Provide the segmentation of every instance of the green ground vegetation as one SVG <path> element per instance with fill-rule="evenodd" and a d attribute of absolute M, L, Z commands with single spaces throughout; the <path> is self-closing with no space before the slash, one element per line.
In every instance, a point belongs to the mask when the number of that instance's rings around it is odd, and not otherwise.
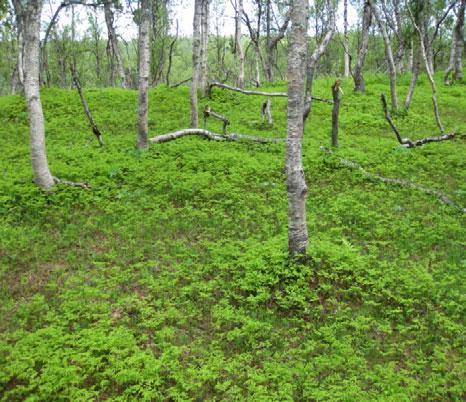
<path fill-rule="evenodd" d="M 339 164 L 338 158 L 352 159 L 374 174 L 405 179 L 444 192 L 462 206 L 466 205 L 465 136 L 413 149 L 400 148 L 382 116 L 379 95 L 388 89 L 386 76 L 368 76 L 366 96 L 352 94 L 352 82 L 344 80 L 341 113 L 340 149 L 330 156 L 318 149 L 330 143 L 331 105 L 316 102 L 305 131 L 304 160 L 308 186 L 309 261 L 297 264 L 287 260 L 287 206 L 283 144 L 219 143 L 192 136 L 153 146 L 145 153 L 135 152 L 137 92 L 117 89 L 86 90 L 89 104 L 104 135 L 105 147 L 99 148 L 88 126 L 76 91 L 53 89 L 43 90 L 49 163 L 53 174 L 64 179 L 90 182 L 90 191 L 59 185 L 49 194 L 33 185 L 28 148 L 27 112 L 22 97 L 0 97 L 0 243 L 0 397 L 1 401 L 106 400 L 396 401 L 461 400 L 465 395 L 464 331 L 465 303 L 464 215 L 432 196 L 408 189 L 373 181 Z M 264 99 L 214 89 L 213 99 L 200 98 L 200 110 L 206 103 L 230 119 L 232 132 L 275 137 L 286 136 L 286 99 L 273 99 L 273 127 L 260 120 L 260 104 Z M 152 136 L 189 126 L 189 89 L 158 87 L 150 92 L 150 128 Z M 421 76 L 410 112 L 393 116 L 404 136 L 414 139 L 436 134 L 428 80 Z M 466 86 L 441 87 L 439 75 L 439 103 L 446 130 L 466 133 Z M 331 78 L 315 82 L 315 95 L 330 97 Z M 407 93 L 408 76 L 399 79 L 399 95 Z M 221 132 L 221 123 L 211 122 L 209 128 Z M 269 90 L 286 90 L 285 84 L 275 84 Z"/>

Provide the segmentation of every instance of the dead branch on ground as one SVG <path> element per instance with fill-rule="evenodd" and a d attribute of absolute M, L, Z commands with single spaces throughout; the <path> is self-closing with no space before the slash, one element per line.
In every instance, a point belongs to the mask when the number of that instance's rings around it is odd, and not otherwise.
<path fill-rule="evenodd" d="M 420 192 L 437 197 L 441 202 L 454 208 L 463 213 L 466 213 L 466 208 L 460 206 L 445 194 L 437 190 L 425 187 L 404 179 L 388 178 L 368 172 L 358 163 L 345 159 L 339 158 L 338 160 L 341 165 L 360 172 L 365 177 L 371 180 L 375 180 L 380 181 L 386 184 L 392 184 L 407 188 L 411 188 Z M 333 151 L 325 147 L 320 147 L 321 151 L 334 155 Z"/>
<path fill-rule="evenodd" d="M 217 82 L 213 82 L 209 84 L 208 96 L 211 97 L 213 87 L 216 87 L 232 91 L 241 93 L 245 95 L 261 96 L 272 97 L 288 97 L 287 92 L 268 92 L 262 91 L 246 90 Z M 324 102 L 326 103 L 333 104 L 332 100 L 314 96 L 311 96 L 313 100 Z"/>
<path fill-rule="evenodd" d="M 223 134 L 225 135 L 227 132 L 227 127 L 230 123 L 229 119 L 217 113 L 210 109 L 210 108 L 207 104 L 204 109 L 203 116 L 204 114 L 204 129 L 208 130 L 207 129 L 208 117 L 212 117 L 223 122 Z"/>
<path fill-rule="evenodd" d="M 219 141 L 243 141 L 257 143 L 262 144 L 284 142 L 286 138 L 276 138 L 260 137 L 242 134 L 233 133 L 227 134 L 219 134 L 202 129 L 191 128 L 193 129 L 186 129 L 157 136 L 149 139 L 150 143 L 162 143 L 170 141 L 186 136 L 199 136 L 204 137 L 210 140 Z"/>
<path fill-rule="evenodd" d="M 438 142 L 451 139 L 455 137 L 456 133 L 444 134 L 437 136 L 428 137 L 414 141 L 408 138 L 402 138 L 399 131 L 395 125 L 392 119 L 388 110 L 387 102 L 384 94 L 381 94 L 381 99 L 385 117 L 396 136 L 400 144 L 404 147 L 408 148 L 412 148 L 423 145 L 427 143 L 434 142 Z"/>

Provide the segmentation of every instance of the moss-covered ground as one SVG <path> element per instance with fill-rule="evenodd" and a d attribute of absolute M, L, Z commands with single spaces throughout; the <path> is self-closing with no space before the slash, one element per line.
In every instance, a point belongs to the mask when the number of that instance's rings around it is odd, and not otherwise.
<path fill-rule="evenodd" d="M 64 179 L 90 182 L 90 191 L 60 185 L 48 194 L 32 184 L 25 103 L 21 97 L 0 97 L 0 400 L 5 401 L 169 400 L 332 401 L 425 401 L 462 400 L 465 396 L 464 332 L 466 275 L 464 215 L 431 195 L 367 179 L 359 172 L 340 165 L 338 158 L 352 159 L 374 174 L 405 179 L 444 192 L 460 205 L 466 205 L 465 137 L 412 149 L 401 149 L 383 117 L 378 95 L 389 88 L 384 76 L 367 77 L 367 95 L 353 95 L 351 81 L 344 81 L 341 114 L 340 150 L 329 156 L 318 149 L 330 143 L 331 105 L 316 102 L 305 133 L 304 158 L 308 187 L 309 260 L 302 264 L 287 262 L 287 208 L 283 143 L 266 145 L 214 142 L 192 136 L 153 146 L 143 154 L 135 151 L 137 93 L 133 91 L 114 89 L 86 90 L 89 104 L 104 135 L 105 147 L 99 148 L 87 124 L 76 91 L 49 89 L 42 91 L 45 114 L 48 158 L 53 174 Z M 286 99 L 273 99 L 273 127 L 260 120 L 260 99 L 215 89 L 213 98 L 199 101 L 231 119 L 231 132 L 275 137 L 286 136 Z M 189 126 L 189 89 L 158 87 L 150 93 L 150 130 L 152 136 Z M 413 139 L 436 134 L 428 81 L 421 76 L 410 113 L 393 116 L 404 136 Z M 447 130 L 466 133 L 466 86 L 441 87 L 439 78 L 439 106 Z M 332 79 L 317 80 L 314 94 L 329 98 Z M 409 77 L 399 78 L 400 99 L 406 93 Z M 211 122 L 209 128 L 221 132 L 220 123 Z M 286 90 L 285 85 L 273 85 L 268 90 Z"/>

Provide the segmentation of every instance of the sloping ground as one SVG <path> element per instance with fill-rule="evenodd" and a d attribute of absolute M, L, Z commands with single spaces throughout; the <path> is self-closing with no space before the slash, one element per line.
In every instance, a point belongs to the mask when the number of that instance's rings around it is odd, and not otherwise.
<path fill-rule="evenodd" d="M 369 180 L 338 163 L 338 157 L 355 160 L 372 173 L 406 179 L 444 192 L 461 205 L 466 205 L 465 137 L 413 149 L 400 149 L 383 118 L 379 100 L 380 91 L 388 91 L 384 76 L 368 78 L 366 96 L 353 95 L 349 81 L 343 83 L 344 95 L 341 111 L 341 148 L 331 157 L 318 149 L 330 142 L 331 106 L 316 102 L 305 135 L 305 166 L 309 188 L 308 211 L 311 259 L 304 265 L 290 264 L 286 258 L 286 197 L 283 144 L 261 145 L 213 142 L 193 137 L 153 146 L 143 155 L 135 151 L 136 92 L 115 89 L 87 90 L 89 104 L 104 135 L 105 147 L 100 149 L 88 128 L 76 92 L 55 89 L 43 91 L 49 161 L 54 175 L 70 180 L 90 182 L 91 191 L 59 186 L 49 195 L 32 185 L 28 148 L 27 118 L 23 101 L 17 97 L 0 97 L 0 137 L 3 149 L 0 163 L 0 396 L 2 401 L 29 400 L 289 400 L 346 401 L 460 400 L 465 396 L 464 331 L 465 303 L 464 216 L 430 195 Z M 264 136 L 286 136 L 286 99 L 273 99 L 274 127 L 268 127 L 259 117 L 261 99 L 215 90 L 213 100 L 200 100 L 231 119 L 231 131 Z M 150 126 L 153 136 L 188 126 L 188 88 L 169 90 L 161 86 L 150 94 Z M 404 136 L 415 138 L 436 134 L 427 80 L 422 79 L 408 115 L 394 117 Z M 440 108 L 446 128 L 466 133 L 466 86 L 439 87 Z M 329 98 L 331 79 L 317 81 L 315 94 Z M 405 94 L 409 77 L 401 78 L 400 94 Z M 210 123 L 209 128 L 221 131 L 220 123 Z M 285 90 L 279 84 L 268 90 Z"/>

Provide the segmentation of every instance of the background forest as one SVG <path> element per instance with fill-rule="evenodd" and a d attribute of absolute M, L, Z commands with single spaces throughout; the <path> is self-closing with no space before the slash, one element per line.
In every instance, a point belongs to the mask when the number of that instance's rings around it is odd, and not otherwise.
<path fill-rule="evenodd" d="M 192 27 L 180 27 L 174 2 L 154 0 L 127 2 L 66 0 L 62 2 L 0 1 L 0 139 L 3 149 L 0 161 L 0 401 L 215 401 L 459 401 L 465 399 L 465 240 L 466 172 L 465 168 L 466 96 L 463 67 L 465 50 L 464 21 L 466 1 L 369 0 L 363 1 L 230 1 L 231 27 L 221 27 L 222 2 L 195 0 Z M 134 27 L 134 32 L 121 32 L 123 18 Z M 347 9 L 357 10 L 349 19 Z"/>

